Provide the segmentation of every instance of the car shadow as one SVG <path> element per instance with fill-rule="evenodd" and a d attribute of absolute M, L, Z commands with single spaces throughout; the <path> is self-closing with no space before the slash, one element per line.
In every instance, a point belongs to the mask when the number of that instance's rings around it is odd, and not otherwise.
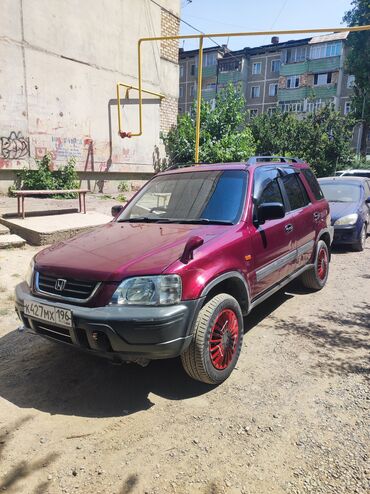
<path fill-rule="evenodd" d="M 90 417 L 116 417 L 130 414 L 151 408 L 154 404 L 149 397 L 150 393 L 172 400 L 184 400 L 205 394 L 215 387 L 191 379 L 184 371 L 179 358 L 153 361 L 145 368 L 133 364 L 113 365 L 111 362 L 56 343 L 50 342 L 32 334 L 19 332 L 15 330 L 0 338 L 0 396 L 21 408 L 33 408 L 52 414 L 72 415 Z M 256 307 L 245 319 L 245 332 L 249 331 L 258 324 L 292 296 L 282 290 L 269 298 L 269 303 Z"/>
<path fill-rule="evenodd" d="M 182 400 L 201 395 L 211 390 L 212 386 L 192 380 L 182 368 L 180 359 L 171 359 L 151 362 L 146 369 L 134 364 L 113 365 L 108 361 L 78 351 L 72 348 L 47 341 L 37 336 L 12 331 L 0 339 L 0 396 L 21 408 L 34 408 L 52 414 L 74 415 L 90 417 L 106 417 L 127 415 L 142 410 L 146 410 L 153 406 L 148 394 L 153 393 L 171 400 Z"/>

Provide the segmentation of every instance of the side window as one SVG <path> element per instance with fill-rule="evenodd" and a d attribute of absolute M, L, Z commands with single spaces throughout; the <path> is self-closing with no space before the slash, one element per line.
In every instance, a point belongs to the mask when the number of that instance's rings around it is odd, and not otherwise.
<path fill-rule="evenodd" d="M 292 173 L 282 177 L 282 181 L 289 201 L 291 210 L 295 210 L 306 206 L 309 202 L 307 195 L 303 186 L 296 174 Z"/>
<path fill-rule="evenodd" d="M 314 196 L 317 200 L 320 200 L 324 198 L 324 196 L 319 184 L 312 170 L 308 169 L 301 170 L 309 185 Z"/>
<path fill-rule="evenodd" d="M 366 195 L 365 199 L 368 199 L 366 198 L 370 197 L 370 181 L 368 181 L 366 182 L 365 191 L 365 197 Z"/>
<path fill-rule="evenodd" d="M 283 200 L 280 189 L 278 184 L 277 179 L 275 179 L 269 182 L 269 183 L 263 190 L 258 201 L 258 204 L 274 202 L 282 203 L 283 205 Z"/>

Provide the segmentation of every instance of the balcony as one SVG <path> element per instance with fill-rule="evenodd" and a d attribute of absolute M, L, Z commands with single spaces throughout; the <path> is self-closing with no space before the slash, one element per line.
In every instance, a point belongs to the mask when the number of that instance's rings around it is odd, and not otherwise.
<path fill-rule="evenodd" d="M 284 76 L 299 75 L 306 73 L 318 73 L 339 70 L 340 66 L 340 56 L 332 57 L 311 60 L 307 60 L 303 62 L 282 64 L 280 70 L 280 75 Z"/>
<path fill-rule="evenodd" d="M 219 72 L 218 79 L 219 84 L 227 85 L 229 83 L 239 82 L 239 81 L 243 80 L 242 73 L 239 71 L 234 70 L 236 71 L 224 72 Z"/>

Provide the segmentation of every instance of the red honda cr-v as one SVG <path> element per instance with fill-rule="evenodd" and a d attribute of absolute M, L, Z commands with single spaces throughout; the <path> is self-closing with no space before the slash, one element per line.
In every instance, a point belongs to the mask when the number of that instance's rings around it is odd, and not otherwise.
<path fill-rule="evenodd" d="M 230 375 L 238 360 L 243 338 L 243 319 L 255 306 L 298 276 L 307 287 L 318 290 L 325 286 L 328 274 L 332 231 L 328 204 L 309 166 L 296 160 L 253 158 L 248 163 L 204 165 L 172 169 L 154 176 L 118 214 L 111 223 L 42 250 L 32 261 L 26 281 L 16 287 L 16 308 L 25 328 L 42 336 L 120 361 L 132 361 L 145 365 L 150 360 L 180 356 L 186 372 L 193 378 L 208 383 L 220 383 Z"/>

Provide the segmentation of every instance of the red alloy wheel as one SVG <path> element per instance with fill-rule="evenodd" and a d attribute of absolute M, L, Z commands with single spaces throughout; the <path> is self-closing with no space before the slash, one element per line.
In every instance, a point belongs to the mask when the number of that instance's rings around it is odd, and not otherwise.
<path fill-rule="evenodd" d="M 209 352 L 212 364 L 218 370 L 222 370 L 226 369 L 232 360 L 237 348 L 237 344 L 239 331 L 239 326 L 237 317 L 234 311 L 230 309 L 224 309 L 219 314 L 211 330 L 209 342 Z"/>
<path fill-rule="evenodd" d="M 328 261 L 327 251 L 323 248 L 319 251 L 317 263 L 317 270 L 318 276 L 320 280 L 324 280 L 326 276 L 327 273 Z"/>

